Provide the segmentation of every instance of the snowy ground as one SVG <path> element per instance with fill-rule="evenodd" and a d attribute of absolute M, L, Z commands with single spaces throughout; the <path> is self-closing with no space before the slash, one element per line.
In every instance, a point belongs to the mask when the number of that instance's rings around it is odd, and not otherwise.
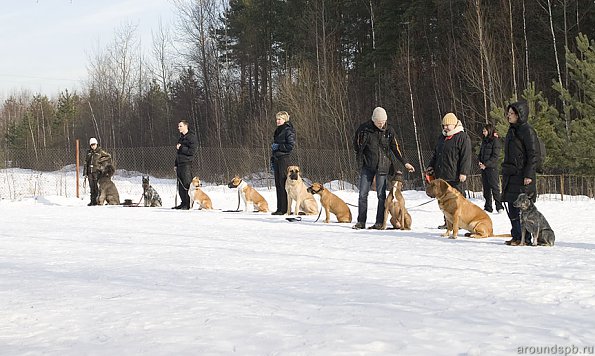
<path fill-rule="evenodd" d="M 538 205 L 556 232 L 556 247 L 508 247 L 502 238 L 449 240 L 439 237 L 442 218 L 435 202 L 411 209 L 413 231 L 389 231 L 351 230 L 351 224 L 325 224 L 307 216 L 300 222 L 287 222 L 284 217 L 255 213 L 227 213 L 220 211 L 179 211 L 168 209 L 174 205 L 174 183 L 170 180 L 151 180 L 164 200 L 164 208 L 86 207 L 88 197 L 74 198 L 71 172 L 40 173 L 18 170 L 0 171 L 0 187 L 4 193 L 0 205 L 0 355 L 12 355 L 464 355 L 545 354 L 545 348 L 560 347 L 557 354 L 578 349 L 582 354 L 595 354 L 595 245 L 587 221 L 592 221 L 595 201 L 586 199 L 538 201 Z M 236 209 L 237 193 L 224 186 L 204 187 L 217 209 Z M 122 198 L 138 201 L 141 195 L 140 176 L 114 177 Z M 421 192 L 407 191 L 405 197 L 410 208 L 430 200 Z M 506 215 L 492 215 L 496 233 L 508 233 L 510 226 Z M 357 203 L 355 191 L 334 191 L 347 202 Z M 275 208 L 274 191 L 259 187 L 271 207 Z M 7 197 L 20 189 L 33 189 L 34 194 L 14 199 Z M 375 199 L 371 193 L 369 223 L 374 214 Z"/>

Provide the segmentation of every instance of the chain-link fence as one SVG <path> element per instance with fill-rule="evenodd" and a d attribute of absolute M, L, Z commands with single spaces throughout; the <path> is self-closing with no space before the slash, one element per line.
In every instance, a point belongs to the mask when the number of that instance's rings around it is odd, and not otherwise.
<path fill-rule="evenodd" d="M 199 176 L 206 185 L 227 184 L 233 176 L 237 174 L 249 181 L 253 186 L 274 188 L 274 183 L 269 160 L 270 152 L 261 149 L 245 148 L 222 148 L 202 147 L 197 150 L 193 164 L 193 175 Z M 300 167 L 306 180 L 325 183 L 335 181 L 334 186 L 344 189 L 350 188 L 351 184 L 356 185 L 359 178 L 354 152 L 346 150 L 321 150 L 298 148 L 294 157 L 295 161 Z M 117 170 L 116 174 L 127 175 L 143 174 L 158 178 L 168 178 L 175 179 L 174 163 L 176 150 L 170 146 L 165 147 L 147 147 L 106 149 L 111 154 Z M 37 172 L 48 172 L 61 171 L 68 166 L 74 166 L 76 162 L 76 150 L 45 149 L 35 152 L 23 150 L 0 150 L 0 168 L 13 168 L 30 169 Z M 555 199 L 568 199 L 572 196 L 586 196 L 593 199 L 595 190 L 595 176 L 557 175 L 539 175 L 537 183 L 538 194 L 559 196 Z M 404 190 L 421 190 L 425 186 L 416 160 L 410 156 L 411 163 L 418 168 L 415 173 L 404 173 Z M 475 170 L 465 184 L 472 197 L 480 195 L 482 190 L 481 178 L 477 158 L 473 156 Z M 0 180 L 0 196 L 7 196 L 6 191 L 9 187 Z M 79 151 L 79 162 L 82 168 L 86 152 L 86 148 Z M 432 152 L 422 152 L 422 158 L 425 163 L 429 162 Z"/>

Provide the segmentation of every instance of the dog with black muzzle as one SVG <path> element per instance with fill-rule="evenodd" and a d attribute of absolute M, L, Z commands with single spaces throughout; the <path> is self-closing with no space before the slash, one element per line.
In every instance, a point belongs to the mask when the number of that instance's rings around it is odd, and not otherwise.
<path fill-rule="evenodd" d="M 117 189 L 111 178 L 115 172 L 114 165 L 108 164 L 103 170 L 99 172 L 98 184 L 99 190 L 99 194 L 97 200 L 98 205 L 103 205 L 107 202 L 108 205 L 119 205 L 120 203 L 119 194 Z"/>
<path fill-rule="evenodd" d="M 532 200 L 532 195 L 528 195 L 525 193 L 521 193 L 513 203 L 513 206 L 520 209 L 521 235 L 521 241 L 520 245 L 526 245 L 525 240 L 527 232 L 532 234 L 533 239 L 532 243 L 535 247 L 537 245 L 544 246 L 554 246 L 555 238 L 554 232 L 546 219 L 541 212 L 538 211 Z"/>
<path fill-rule="evenodd" d="M 142 185 L 143 191 L 144 207 L 162 207 L 162 201 L 159 195 L 155 189 L 150 185 L 149 176 L 142 176 Z"/>
<path fill-rule="evenodd" d="M 405 206 L 405 200 L 402 194 L 403 180 L 402 172 L 397 172 L 397 174 L 389 180 L 389 185 L 390 191 L 385 203 L 385 209 L 382 230 L 386 229 L 389 215 L 391 215 L 390 221 L 394 229 L 407 230 L 411 230 L 412 219 Z"/>
<path fill-rule="evenodd" d="M 286 173 L 287 175 L 285 187 L 288 199 L 287 214 L 291 215 L 293 202 L 295 201 L 295 214 L 298 215 L 300 210 L 307 215 L 314 215 L 318 213 L 318 204 L 311 193 L 308 192 L 305 184 L 301 177 L 299 166 L 291 165 L 293 166 L 288 166 Z"/>
<path fill-rule="evenodd" d="M 330 213 L 332 213 L 336 216 L 339 223 L 350 223 L 352 220 L 352 215 L 350 209 L 344 201 L 324 187 L 321 183 L 314 182 L 311 187 L 307 188 L 307 192 L 320 195 L 320 202 L 324 209 L 326 214 L 325 223 L 330 223 Z"/>
<path fill-rule="evenodd" d="M 248 205 L 252 204 L 254 209 L 258 212 L 268 212 L 269 210 L 267 201 L 251 186 L 244 181 L 237 175 L 229 182 L 228 187 L 233 189 L 237 188 L 238 191 L 241 198 L 244 202 L 245 207 L 244 211 L 248 212 Z"/>

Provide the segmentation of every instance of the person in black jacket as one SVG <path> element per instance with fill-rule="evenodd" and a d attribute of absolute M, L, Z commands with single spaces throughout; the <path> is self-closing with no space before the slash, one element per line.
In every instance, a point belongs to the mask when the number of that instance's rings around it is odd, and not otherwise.
<path fill-rule="evenodd" d="M 277 201 L 277 208 L 271 215 L 283 215 L 287 213 L 288 207 L 287 193 L 285 188 L 287 169 L 291 162 L 292 154 L 296 141 L 296 133 L 294 127 L 289 121 L 289 114 L 285 111 L 281 111 L 276 114 L 276 123 L 277 127 L 274 132 L 272 145 L 271 166 L 273 171 L 275 182 Z"/>
<path fill-rule="evenodd" d="M 464 130 L 461 121 L 452 113 L 447 113 L 442 120 L 442 133 L 434 150 L 433 155 L 426 170 L 426 173 L 436 179 L 442 179 L 446 181 L 453 187 L 466 196 L 463 184 L 466 180 L 471 170 L 471 158 L 472 154 L 471 141 L 469 137 Z M 437 228 L 446 228 L 446 221 Z"/>
<path fill-rule="evenodd" d="M 536 183 L 535 185 L 537 157 L 536 152 L 537 138 L 532 127 L 528 122 L 529 108 L 525 101 L 511 103 L 507 108 L 507 117 L 510 125 L 504 141 L 504 159 L 502 165 L 502 198 L 507 204 L 508 215 L 512 226 L 511 232 L 512 240 L 506 241 L 506 245 L 520 246 L 521 236 L 520 209 L 513 206 L 513 203 L 521 193 L 533 194 L 532 200 L 536 201 Z M 525 242 L 530 245 L 531 243 L 531 234 L 527 233 L 525 238 Z"/>
<path fill-rule="evenodd" d="M 190 197 L 188 192 L 192 179 L 192 174 L 191 170 L 193 158 L 198 146 L 198 141 L 195 133 L 189 130 L 188 121 L 183 120 L 178 123 L 178 129 L 180 133 L 180 136 L 176 145 L 177 155 L 176 153 L 175 167 L 177 178 L 177 186 L 179 195 L 181 199 L 181 203 L 171 209 L 177 209 L 186 210 L 190 209 Z"/>
<path fill-rule="evenodd" d="M 500 191 L 498 166 L 501 149 L 501 143 L 499 138 L 496 133 L 492 124 L 486 124 L 483 129 L 482 132 L 483 137 L 478 157 L 481 174 L 484 198 L 485 200 L 484 210 L 488 212 L 493 212 L 492 201 L 492 195 L 495 202 L 497 212 L 500 213 L 503 209 Z"/>
<path fill-rule="evenodd" d="M 396 173 L 396 160 L 400 161 L 409 172 L 414 172 L 414 167 L 403 158 L 398 144 L 396 140 L 396 134 L 392 126 L 388 125 L 386 111 L 381 107 L 376 107 L 373 111 L 372 118 L 360 125 L 355 134 L 353 143 L 357 159 L 357 166 L 361 168 L 359 184 L 358 217 L 354 229 L 364 229 L 367 218 L 367 201 L 372 182 L 375 177 L 378 202 L 375 224 L 368 229 L 380 229 L 383 223 L 386 194 L 387 175 Z"/>
<path fill-rule="evenodd" d="M 472 151 L 470 138 L 465 132 L 461 122 L 453 113 L 447 113 L 443 118 L 442 123 L 443 131 L 434 150 L 433 155 L 426 170 L 427 173 L 437 179 L 442 179 L 446 181 L 453 187 L 460 191 L 464 196 L 466 195 L 462 186 L 470 172 L 471 168 L 471 159 Z"/>

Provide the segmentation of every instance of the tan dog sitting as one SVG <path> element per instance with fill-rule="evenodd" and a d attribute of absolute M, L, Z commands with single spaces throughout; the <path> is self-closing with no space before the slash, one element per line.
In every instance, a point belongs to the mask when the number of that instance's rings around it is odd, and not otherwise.
<path fill-rule="evenodd" d="M 191 197 L 190 209 L 192 209 L 195 201 L 199 204 L 199 209 L 212 209 L 212 202 L 209 196 L 205 192 L 200 189 L 201 183 L 199 177 L 194 177 L 192 180 L 192 184 L 194 187 L 194 191 Z"/>
<path fill-rule="evenodd" d="M 402 189 L 403 185 L 402 180 L 402 174 L 397 174 L 389 183 L 390 191 L 385 203 L 385 209 L 382 230 L 386 229 L 389 212 L 391 216 L 390 221 L 394 229 L 410 230 L 411 228 L 412 219 L 405 206 L 405 200 L 402 194 Z"/>
<path fill-rule="evenodd" d="M 459 229 L 462 228 L 472 232 L 465 235 L 475 238 L 498 237 L 511 236 L 509 235 L 493 235 L 493 226 L 490 217 L 478 206 L 469 201 L 456 189 L 452 187 L 445 181 L 441 179 L 435 179 L 430 182 L 426 189 L 426 194 L 431 197 L 437 199 L 438 204 L 446 219 L 447 231 L 442 235 L 453 239 L 457 238 Z"/>
<path fill-rule="evenodd" d="M 245 207 L 244 211 L 248 211 L 248 204 L 252 204 L 254 209 L 255 209 L 259 212 L 268 212 L 269 210 L 267 201 L 252 187 L 249 185 L 238 176 L 236 175 L 230 182 L 228 185 L 229 188 L 237 188 L 238 191 L 241 198 L 244 202 Z"/>
<path fill-rule="evenodd" d="M 307 215 L 314 215 L 318 213 L 318 204 L 312 195 L 307 190 L 307 188 L 302 179 L 300 173 L 300 168 L 297 166 L 288 166 L 285 187 L 287 194 L 288 206 L 287 214 L 291 215 L 293 202 L 295 202 L 295 214 L 298 215 L 300 210 L 304 212 Z"/>
<path fill-rule="evenodd" d="M 325 223 L 330 223 L 330 213 L 332 213 L 336 216 L 339 223 L 350 223 L 352 220 L 352 215 L 350 210 L 346 203 L 334 194 L 328 190 L 324 188 L 322 184 L 315 182 L 306 191 L 312 194 L 320 194 L 320 201 L 325 211 L 326 215 Z"/>

